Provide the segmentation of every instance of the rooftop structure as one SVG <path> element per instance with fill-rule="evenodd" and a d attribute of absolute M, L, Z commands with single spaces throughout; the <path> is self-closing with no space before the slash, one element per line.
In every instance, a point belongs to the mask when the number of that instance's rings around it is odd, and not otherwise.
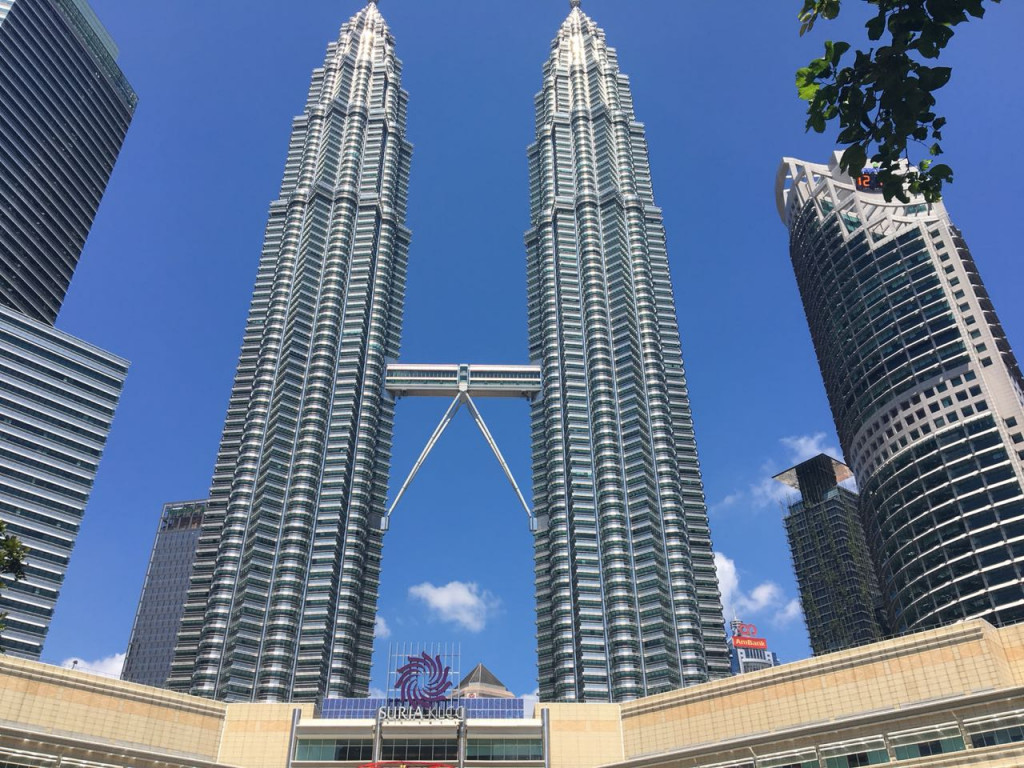
<path fill-rule="evenodd" d="M 453 693 L 453 698 L 483 698 L 510 699 L 516 696 L 481 663 L 476 666 L 469 674 L 465 676 Z"/>

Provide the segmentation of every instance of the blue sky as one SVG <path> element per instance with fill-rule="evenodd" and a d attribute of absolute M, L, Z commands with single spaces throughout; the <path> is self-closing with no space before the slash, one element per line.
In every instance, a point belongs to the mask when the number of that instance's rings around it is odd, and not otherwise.
<path fill-rule="evenodd" d="M 91 0 L 120 47 L 122 68 L 140 95 L 139 107 L 57 326 L 132 360 L 132 367 L 43 656 L 54 664 L 74 656 L 111 670 L 127 642 L 161 504 L 203 496 L 207 491 L 253 282 L 268 207 L 280 183 L 291 120 L 302 108 L 310 74 L 343 21 L 362 6 L 355 0 L 178 0 L 172 3 Z M 768 478 L 817 450 L 839 450 L 772 196 L 775 171 L 783 154 L 824 162 L 833 147 L 827 137 L 805 134 L 803 104 L 796 99 L 792 73 L 819 52 L 824 37 L 860 37 L 861 2 L 846 1 L 847 18 L 798 37 L 799 0 L 739 0 L 729 4 L 675 0 L 584 0 L 583 9 L 603 26 L 632 82 L 638 116 L 647 126 L 657 201 L 663 210 L 714 541 L 730 606 L 754 623 L 786 662 L 809 655 L 782 525 L 783 488 Z M 396 36 L 410 102 L 408 135 L 414 146 L 408 226 L 413 230 L 402 359 L 408 362 L 526 362 L 525 259 L 521 238 L 529 223 L 526 148 L 533 138 L 533 100 L 552 37 L 569 9 L 565 0 L 381 0 L 381 9 Z M 466 413 L 459 415 L 397 510 L 385 542 L 380 614 L 383 621 L 373 683 L 383 686 L 388 641 L 461 641 L 465 672 L 481 660 L 517 694 L 535 690 L 531 537 L 516 498 Z M 1019 239 L 1009 232 L 1024 200 L 1019 135 L 1024 113 L 1018 54 L 1024 7 L 1006 2 L 958 32 L 944 61 L 954 66 L 953 82 L 939 96 L 949 123 L 943 144 L 958 176 L 945 201 L 972 248 L 1012 343 L 1024 339 Z M 399 403 L 391 486 L 397 488 L 447 405 L 439 400 L 407 400 Z M 530 486 L 527 405 L 519 402 L 485 402 L 482 410 L 522 486 Z"/>

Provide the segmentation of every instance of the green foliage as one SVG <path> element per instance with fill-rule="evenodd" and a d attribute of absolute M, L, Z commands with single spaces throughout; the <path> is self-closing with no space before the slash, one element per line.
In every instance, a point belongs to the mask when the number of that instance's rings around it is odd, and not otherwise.
<path fill-rule="evenodd" d="M 826 41 L 824 55 L 796 72 L 796 83 L 799 97 L 809 102 L 806 129 L 824 133 L 827 124 L 838 119 L 840 130 L 838 141 L 846 147 L 841 159 L 841 169 L 857 177 L 871 160 L 886 199 L 908 202 L 910 194 L 922 195 L 929 202 L 940 200 L 943 183 L 954 180 L 951 167 L 925 159 L 916 163 L 917 171 L 908 170 L 903 161 L 910 163 L 909 143 L 921 144 L 932 158 L 942 154 L 941 142 L 946 119 L 934 113 L 935 93 L 949 81 L 952 69 L 925 63 L 937 59 L 954 34 L 954 26 L 984 15 L 984 0 L 864 0 L 877 8 L 877 14 L 866 23 L 869 41 L 883 43 L 866 51 L 856 50 L 851 61 L 845 56 L 852 46 L 844 42 Z M 841 0 L 806 0 L 799 15 L 801 35 L 810 30 L 818 19 L 832 20 L 839 15 Z"/>
<path fill-rule="evenodd" d="M 0 575 L 13 576 L 16 581 L 25 578 L 25 559 L 29 549 L 14 536 L 6 534 L 6 524 L 0 519 Z M 6 614 L 0 614 L 0 633 L 4 627 L 3 620 Z"/>

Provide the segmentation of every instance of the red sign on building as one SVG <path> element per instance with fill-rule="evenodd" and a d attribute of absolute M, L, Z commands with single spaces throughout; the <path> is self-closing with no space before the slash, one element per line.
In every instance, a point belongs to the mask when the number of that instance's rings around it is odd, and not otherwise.
<path fill-rule="evenodd" d="M 732 636 L 733 647 L 737 648 L 767 650 L 767 639 L 754 637 Z"/>

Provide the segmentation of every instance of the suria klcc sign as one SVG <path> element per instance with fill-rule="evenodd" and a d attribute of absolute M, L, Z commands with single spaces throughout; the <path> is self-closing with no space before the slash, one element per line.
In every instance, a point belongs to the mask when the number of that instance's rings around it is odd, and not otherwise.
<path fill-rule="evenodd" d="M 447 698 L 453 685 L 450 665 L 445 665 L 440 654 L 432 655 L 424 651 L 418 655 L 407 656 L 405 663 L 396 669 L 395 693 L 398 695 L 378 711 L 378 718 L 384 720 L 415 720 L 464 719 L 465 711 L 458 701 Z"/>
<path fill-rule="evenodd" d="M 734 624 L 734 634 L 732 638 L 733 647 L 740 649 L 748 649 L 767 650 L 767 642 L 765 638 L 757 637 L 758 631 L 755 625 L 749 624 Z"/>

